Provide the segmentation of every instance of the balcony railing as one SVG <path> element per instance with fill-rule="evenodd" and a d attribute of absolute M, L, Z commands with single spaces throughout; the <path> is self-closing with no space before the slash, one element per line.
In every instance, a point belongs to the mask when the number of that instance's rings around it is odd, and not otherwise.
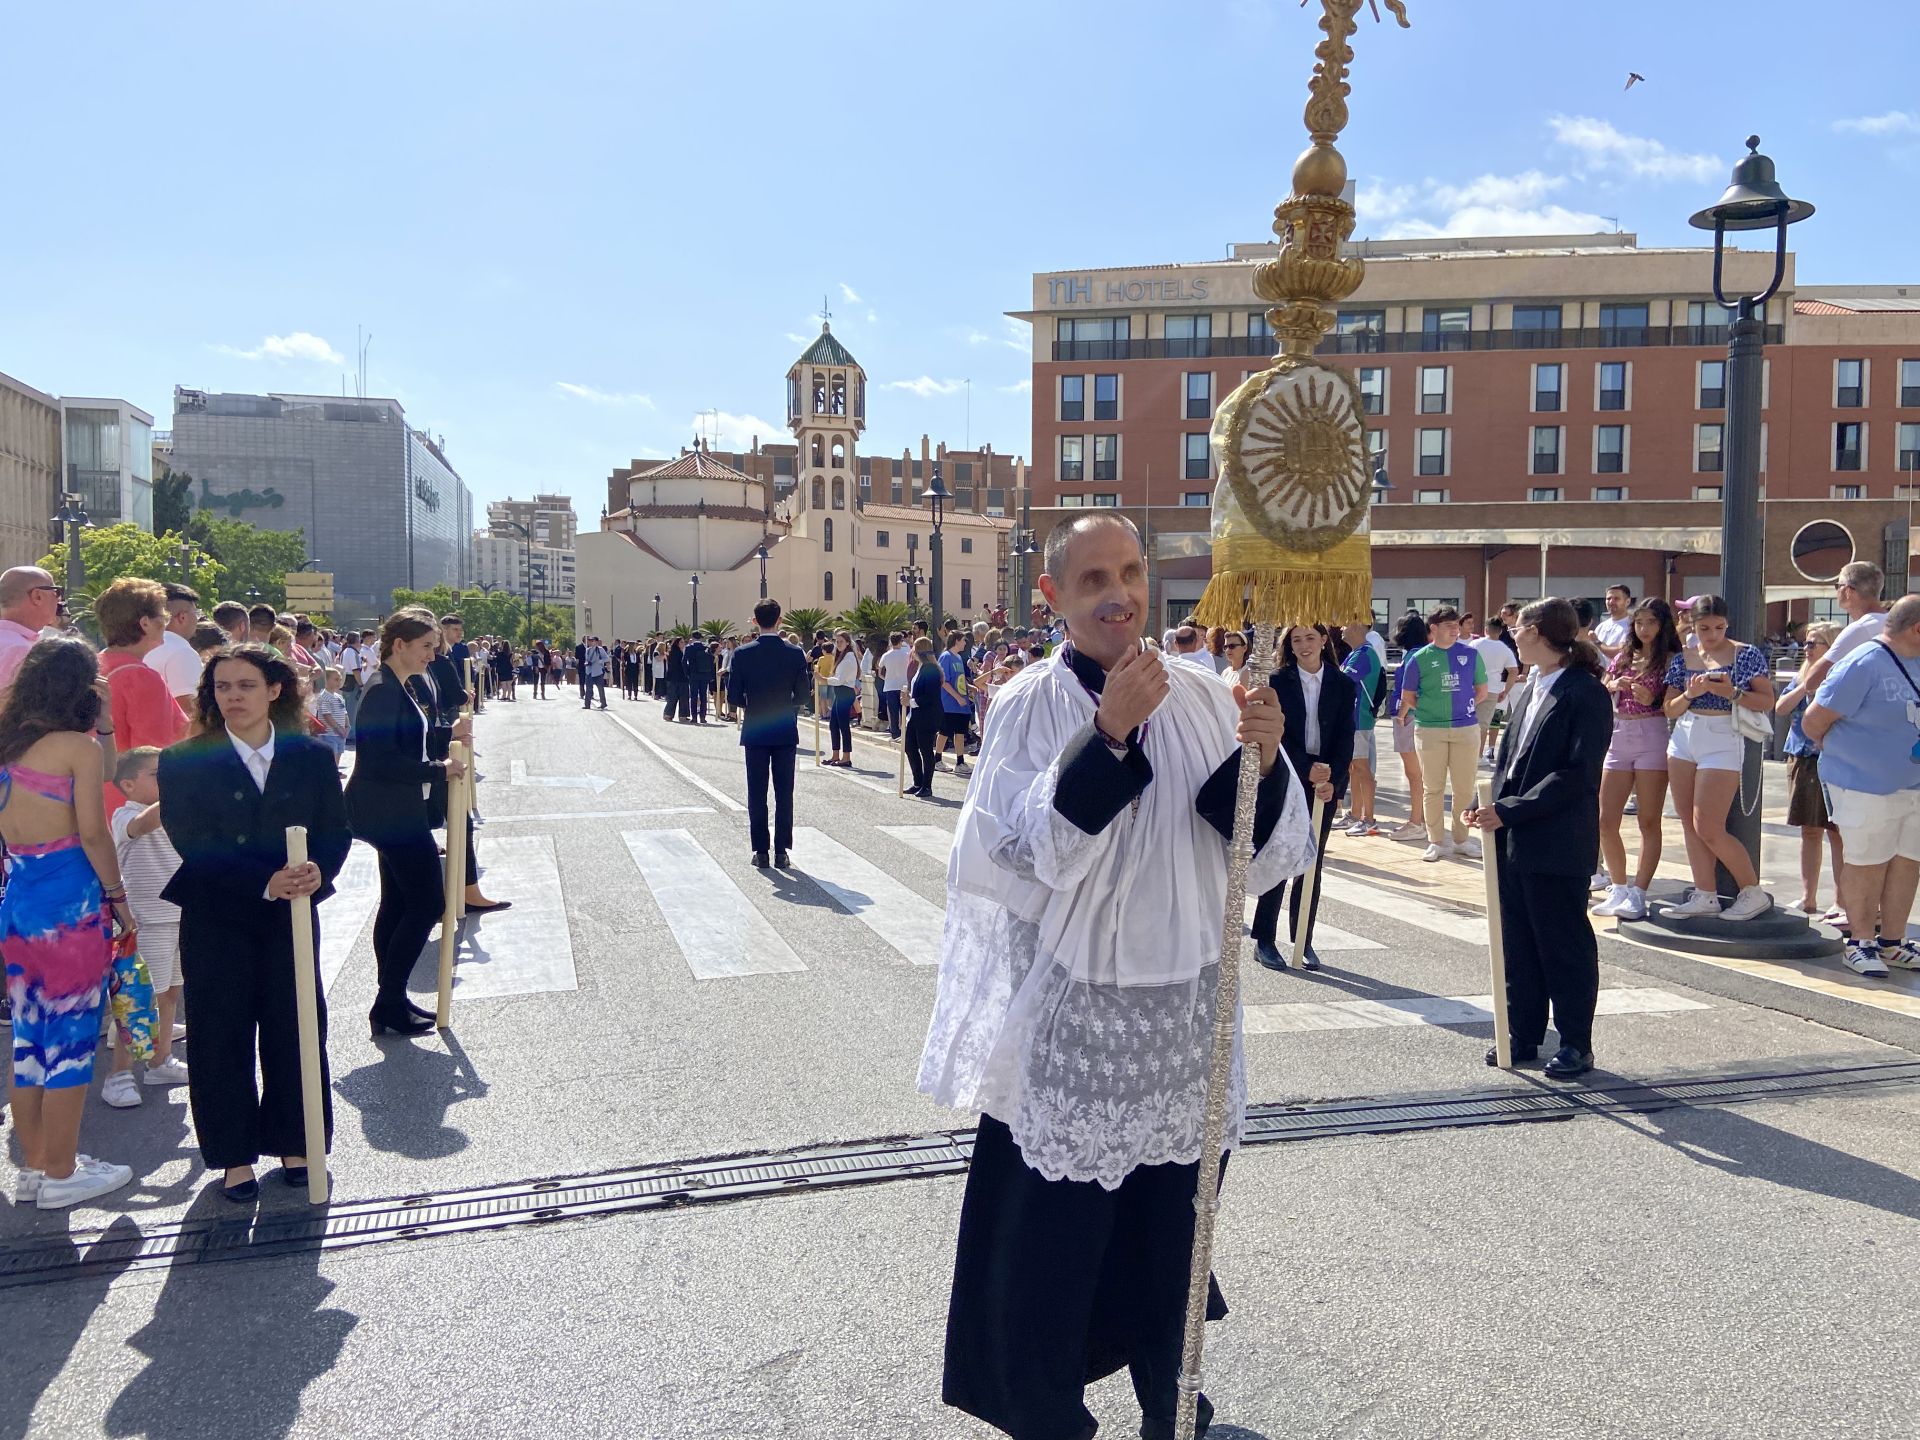
<path fill-rule="evenodd" d="M 1602 327 L 1444 332 L 1439 337 L 1421 332 L 1357 332 L 1325 337 L 1315 351 L 1318 355 L 1407 354 L 1432 352 L 1436 338 L 1445 342 L 1437 348 L 1453 351 L 1725 347 L 1729 335 L 1727 326 Z M 1218 358 L 1263 357 L 1278 353 L 1277 339 L 1268 335 L 1169 340 L 1165 338 L 1053 342 L 1051 356 L 1054 361 L 1107 361 L 1176 358 Z M 1765 326 L 1765 342 L 1777 345 L 1784 337 L 1783 325 Z"/>

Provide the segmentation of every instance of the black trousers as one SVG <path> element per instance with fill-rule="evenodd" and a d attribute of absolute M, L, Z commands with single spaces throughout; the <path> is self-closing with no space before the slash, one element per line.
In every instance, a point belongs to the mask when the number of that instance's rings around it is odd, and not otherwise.
<path fill-rule="evenodd" d="M 432 832 L 424 829 L 416 835 L 376 843 L 382 892 L 373 931 L 377 972 L 376 1012 L 394 1014 L 404 1009 L 407 998 L 407 982 L 436 923 L 443 917 L 445 898 L 442 864 Z"/>
<path fill-rule="evenodd" d="M 664 719 L 671 721 L 678 718 L 685 718 L 689 714 L 685 682 L 668 679 L 664 682 L 665 696 Z"/>
<path fill-rule="evenodd" d="M 907 722 L 904 739 L 915 788 L 926 789 L 931 786 L 935 763 L 935 741 L 941 732 L 938 719 L 934 716 L 923 717 L 918 711 Z"/>
<path fill-rule="evenodd" d="M 1338 796 L 1327 802 L 1316 842 L 1316 856 L 1311 870 L 1281 883 L 1259 897 L 1250 931 L 1253 939 L 1271 944 L 1277 943 L 1277 921 L 1282 900 L 1290 889 L 1291 895 L 1287 902 L 1295 953 L 1302 953 L 1311 942 L 1314 924 L 1321 896 L 1320 882 L 1327 844 L 1338 807 Z M 1301 911 L 1302 892 L 1309 873 L 1313 880 L 1313 894 L 1303 922 Z"/>
<path fill-rule="evenodd" d="M 708 710 L 710 691 L 706 682 L 702 681 L 690 682 L 690 699 L 692 710 L 692 718 L 699 723 L 705 723 L 708 717 Z"/>
<path fill-rule="evenodd" d="M 1025 1163 L 1006 1125 L 989 1115 L 981 1116 L 961 1212 L 954 1280 L 946 1334 L 943 1400 L 1020 1440 L 1079 1440 L 1094 1433 L 1095 1421 L 1082 1400 L 1085 1386 L 1127 1366 L 1145 1422 L 1142 1434 L 1172 1438 L 1191 1254 L 1197 1163 L 1136 1167 L 1113 1192 L 1093 1182 L 1048 1181 Z M 1228 1312 L 1211 1278 L 1208 1319 L 1220 1319 Z M 1200 1410 L 1203 1423 L 1212 1410 L 1203 1397 Z"/>
<path fill-rule="evenodd" d="M 772 850 L 791 850 L 793 841 L 793 791 L 797 744 L 768 746 L 752 745 L 742 747 L 747 768 L 747 799 L 752 850 L 757 853 Z M 767 791 L 770 780 L 773 793 L 774 819 L 770 844 Z"/>
<path fill-rule="evenodd" d="M 1511 847 L 1503 847 L 1499 876 L 1511 1042 L 1517 1047 L 1543 1043 L 1551 1004 L 1553 1022 L 1562 1043 L 1588 1053 L 1592 1048 L 1592 1030 L 1599 986 L 1597 943 L 1587 912 L 1588 876 L 1546 875 L 1522 871 L 1513 863 Z"/>
<path fill-rule="evenodd" d="M 212 1171 L 253 1164 L 263 1155 L 306 1155 L 290 908 L 285 902 L 259 902 L 208 912 L 201 906 L 184 907 L 181 919 L 181 959 L 194 1036 L 189 1083 L 190 1109 L 205 1165 Z M 321 1056 L 321 1083 L 329 1149 L 333 1126 L 329 1076 L 325 1053 L 326 1009 L 317 971 L 319 928 L 316 908 L 314 934 Z"/>
<path fill-rule="evenodd" d="M 880 692 L 881 718 L 886 724 L 891 736 L 896 739 L 900 738 L 901 713 L 904 690 L 882 690 Z"/>

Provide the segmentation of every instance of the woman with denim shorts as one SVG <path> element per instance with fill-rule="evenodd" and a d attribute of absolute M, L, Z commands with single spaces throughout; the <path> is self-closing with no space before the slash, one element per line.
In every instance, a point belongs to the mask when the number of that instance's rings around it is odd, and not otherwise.
<path fill-rule="evenodd" d="M 1669 726 L 1663 708 L 1668 667 L 1682 650 L 1671 607 L 1662 597 L 1647 597 L 1634 609 L 1625 645 L 1609 665 L 1604 682 L 1614 701 L 1614 731 L 1601 775 L 1600 846 L 1609 884 L 1607 894 L 1590 909 L 1596 915 L 1636 921 L 1647 917 L 1646 893 L 1662 855 L 1662 818 L 1668 783 Z M 1628 798 L 1634 799 L 1641 844 L 1638 863 L 1629 880 L 1621 828 Z"/>

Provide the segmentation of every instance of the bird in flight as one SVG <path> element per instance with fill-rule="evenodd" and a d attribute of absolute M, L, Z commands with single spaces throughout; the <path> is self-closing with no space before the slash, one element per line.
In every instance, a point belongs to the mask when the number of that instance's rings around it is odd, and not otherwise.
<path fill-rule="evenodd" d="M 1644 81 L 1645 77 L 1635 72 L 1630 72 L 1624 89 L 1630 90 L 1635 83 Z"/>

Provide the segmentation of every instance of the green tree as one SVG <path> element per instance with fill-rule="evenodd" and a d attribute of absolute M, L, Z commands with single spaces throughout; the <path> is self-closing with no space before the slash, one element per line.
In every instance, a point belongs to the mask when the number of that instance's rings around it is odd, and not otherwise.
<path fill-rule="evenodd" d="M 245 522 L 218 517 L 203 509 L 195 512 L 188 526 L 188 535 L 199 542 L 221 565 L 223 572 L 217 598 L 253 603 L 252 591 L 258 590 L 260 600 L 280 608 L 286 607 L 285 574 L 300 569 L 307 559 L 303 530 L 280 531 L 263 529 Z"/>
<path fill-rule="evenodd" d="M 686 622 L 680 622 L 668 628 L 666 632 L 669 639 L 691 639 L 697 633 L 692 625 Z"/>
<path fill-rule="evenodd" d="M 93 600 L 109 583 L 126 575 L 165 581 L 180 579 L 181 538 L 175 534 L 155 535 L 129 521 L 110 526 L 81 529 L 81 558 L 86 575 L 78 595 L 68 595 L 69 611 L 77 618 L 91 615 Z M 197 556 L 186 581 L 204 597 L 217 592 L 224 573 L 220 561 L 207 556 Z M 39 564 L 62 582 L 66 574 L 68 545 L 64 542 L 55 544 Z"/>
<path fill-rule="evenodd" d="M 804 641 L 810 641 L 814 635 L 827 629 L 832 622 L 832 617 L 826 609 L 819 607 L 798 607 L 784 611 L 783 620 L 786 626 L 790 628 Z"/>
<path fill-rule="evenodd" d="M 194 510 L 192 495 L 192 477 L 185 472 L 168 468 L 154 478 L 152 500 L 154 530 L 158 533 L 173 532 L 187 535 Z"/>
<path fill-rule="evenodd" d="M 739 633 L 730 619 L 714 619 L 701 622 L 698 628 L 699 632 L 710 642 L 717 643 L 733 637 Z"/>
<path fill-rule="evenodd" d="M 861 597 L 853 606 L 841 612 L 833 621 L 836 626 L 864 636 L 878 635 L 883 638 L 894 630 L 905 630 L 910 619 L 908 607 L 904 602 L 890 601 L 883 602 L 871 597 Z"/>
<path fill-rule="evenodd" d="M 523 600 L 502 589 L 490 593 L 477 589 L 456 592 L 452 587 L 443 583 L 428 590 L 395 589 L 392 593 L 394 609 L 418 605 L 438 616 L 458 613 L 469 636 L 496 635 L 512 638 L 522 644 L 540 638 L 572 645 L 574 637 L 572 608 L 544 604 L 535 608 L 532 635 L 527 634 L 527 614 Z"/>

